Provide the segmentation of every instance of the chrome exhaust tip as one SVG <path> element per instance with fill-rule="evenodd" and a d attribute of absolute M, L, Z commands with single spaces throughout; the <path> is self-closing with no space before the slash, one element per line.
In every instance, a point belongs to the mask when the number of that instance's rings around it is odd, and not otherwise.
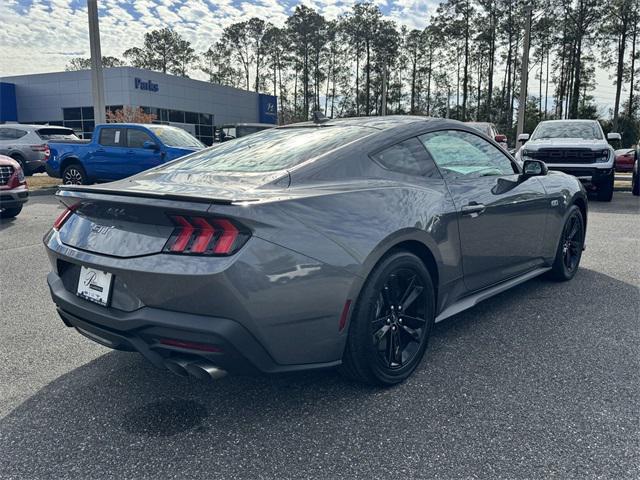
<path fill-rule="evenodd" d="M 226 376 L 227 372 L 211 364 L 206 363 L 201 361 L 198 361 L 187 364 L 185 368 L 188 373 L 194 377 L 202 380 L 211 379 L 215 380 L 220 379 Z"/>
<path fill-rule="evenodd" d="M 189 373 L 186 368 L 188 361 L 179 358 L 177 359 L 168 359 L 164 361 L 164 366 L 169 370 L 175 374 L 182 377 L 188 377 Z"/>

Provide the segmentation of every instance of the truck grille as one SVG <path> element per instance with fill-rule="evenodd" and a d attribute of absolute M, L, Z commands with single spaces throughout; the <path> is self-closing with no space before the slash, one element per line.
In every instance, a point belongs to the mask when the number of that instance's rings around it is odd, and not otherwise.
<path fill-rule="evenodd" d="M 555 163 L 580 164 L 589 164 L 601 161 L 605 161 L 609 153 L 608 150 L 594 150 L 583 148 L 562 149 L 558 148 L 545 148 L 535 151 L 531 151 L 527 153 L 528 156 L 551 164 Z"/>
<path fill-rule="evenodd" d="M 12 176 L 14 172 L 14 168 L 11 166 L 0 166 L 0 185 L 7 185 L 11 176 Z"/>

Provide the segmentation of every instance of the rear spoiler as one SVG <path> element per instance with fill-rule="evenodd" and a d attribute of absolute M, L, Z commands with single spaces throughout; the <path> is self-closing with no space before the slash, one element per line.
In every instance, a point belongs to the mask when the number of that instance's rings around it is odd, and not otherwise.
<path fill-rule="evenodd" d="M 105 200 L 112 196 L 154 199 L 160 199 L 170 201 L 190 202 L 223 205 L 230 205 L 237 202 L 256 202 L 260 199 L 231 199 L 213 198 L 202 195 L 176 194 L 170 194 L 159 192 L 144 192 L 133 190 L 122 190 L 99 187 L 97 188 L 89 186 L 60 186 L 56 194 L 57 197 L 68 198 Z"/>

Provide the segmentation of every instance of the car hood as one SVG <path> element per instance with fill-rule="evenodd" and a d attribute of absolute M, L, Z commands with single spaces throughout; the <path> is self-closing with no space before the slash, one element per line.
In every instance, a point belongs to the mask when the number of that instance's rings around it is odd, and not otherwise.
<path fill-rule="evenodd" d="M 551 139 L 529 140 L 524 146 L 525 149 L 530 150 L 536 150 L 542 148 L 587 148 L 596 149 L 611 148 L 606 140 L 567 139 L 563 138 L 564 139 Z"/>

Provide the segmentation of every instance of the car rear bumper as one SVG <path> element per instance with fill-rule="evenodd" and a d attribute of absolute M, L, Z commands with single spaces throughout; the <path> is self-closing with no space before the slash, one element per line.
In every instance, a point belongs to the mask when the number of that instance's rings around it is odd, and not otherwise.
<path fill-rule="evenodd" d="M 29 193 L 27 188 L 25 186 L 9 190 L 0 190 L 0 208 L 14 208 L 23 204 L 28 201 Z"/>
<path fill-rule="evenodd" d="M 224 318 L 178 312 L 148 307 L 143 307 L 131 312 L 126 312 L 93 304 L 69 292 L 58 275 L 52 271 L 47 278 L 52 298 L 65 325 L 75 328 L 83 335 L 98 343 L 113 349 L 138 352 L 159 368 L 164 368 L 167 360 L 184 359 L 191 361 L 203 360 L 226 371 L 242 373 L 260 372 L 275 373 L 332 367 L 338 365 L 339 361 L 333 362 L 293 365 L 281 365 L 275 362 L 261 343 L 244 327 L 238 322 Z M 209 351 L 163 344 L 163 340 L 183 342 L 209 347 Z"/>

